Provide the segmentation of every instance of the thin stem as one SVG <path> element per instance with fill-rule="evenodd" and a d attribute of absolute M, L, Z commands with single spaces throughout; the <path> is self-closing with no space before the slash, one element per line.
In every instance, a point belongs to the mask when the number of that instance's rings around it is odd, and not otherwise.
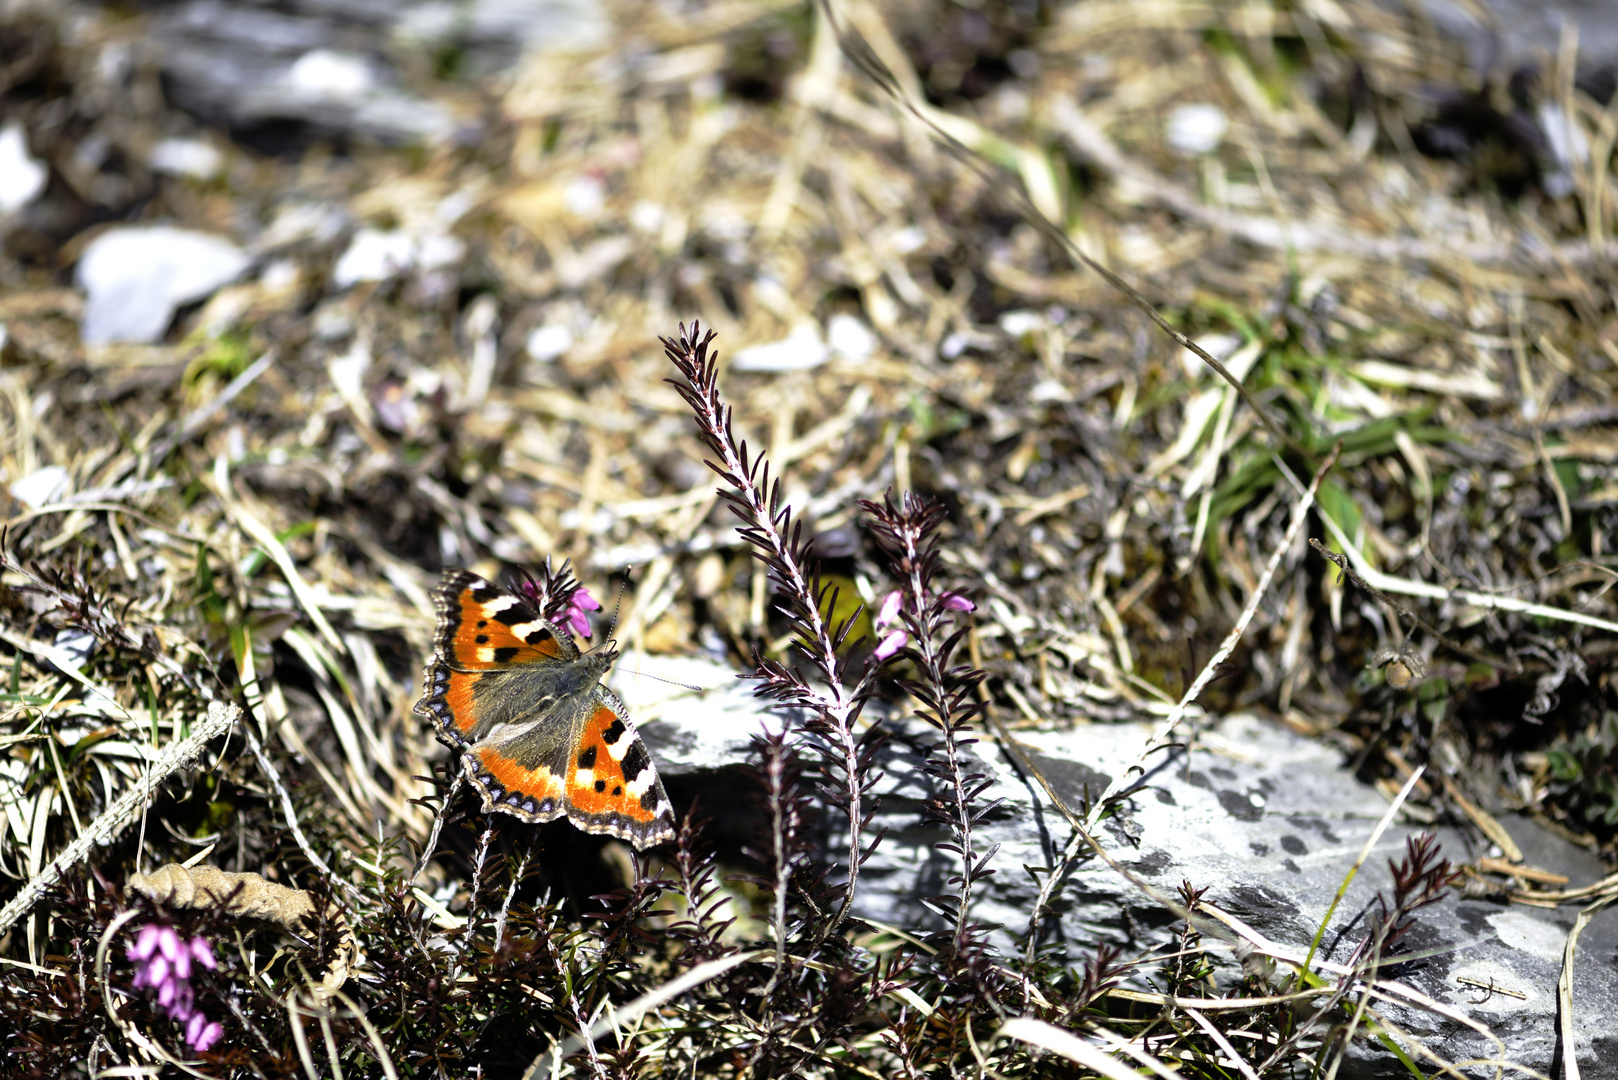
<path fill-rule="evenodd" d="M 813 711 L 815 718 L 802 726 L 821 748 L 848 815 L 847 881 L 838 911 L 822 932 L 822 940 L 846 919 L 853 902 L 860 865 L 868 853 L 862 851 L 861 835 L 868 815 L 865 800 L 864 763 L 854 725 L 873 684 L 876 665 L 869 665 L 852 688 L 844 686 L 848 668 L 839 651 L 849 623 L 832 628 L 822 614 L 819 575 L 799 528 L 792 528 L 791 508 L 781 506 L 779 478 L 772 486 L 763 455 L 750 459 L 745 441 L 738 444 L 732 432 L 733 409 L 725 405 L 717 385 L 717 359 L 708 352 L 714 333 L 703 335 L 699 323 L 688 329 L 681 323 L 679 340 L 662 339 L 667 355 L 685 381 L 669 380 L 693 410 L 704 442 L 717 458 L 706 463 L 729 485 L 719 490 L 743 524 L 738 529 L 776 580 L 781 599 L 779 610 L 792 621 L 797 632 L 794 644 L 820 674 L 818 685 L 810 685 L 801 674 L 754 652 L 761 693 Z"/>

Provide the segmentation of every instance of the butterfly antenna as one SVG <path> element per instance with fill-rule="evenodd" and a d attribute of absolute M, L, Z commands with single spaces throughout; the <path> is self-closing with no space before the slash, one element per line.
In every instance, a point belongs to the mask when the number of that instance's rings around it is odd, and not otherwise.
<path fill-rule="evenodd" d="M 605 632 L 598 643 L 593 643 L 588 651 L 592 652 L 599 648 L 605 647 L 613 641 L 613 634 L 619 619 L 619 614 L 624 587 L 621 582 L 617 590 L 610 620 Z"/>
<path fill-rule="evenodd" d="M 644 678 L 698 693 L 704 693 L 707 688 L 691 684 L 682 683 L 674 680 L 667 679 L 638 670 L 627 672 L 637 678 Z"/>

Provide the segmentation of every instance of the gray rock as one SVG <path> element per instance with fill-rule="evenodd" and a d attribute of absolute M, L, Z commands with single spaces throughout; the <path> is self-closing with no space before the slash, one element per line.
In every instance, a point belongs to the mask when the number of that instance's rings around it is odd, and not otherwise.
<path fill-rule="evenodd" d="M 375 51 L 376 25 L 290 13 L 220 0 L 192 0 L 153 17 L 154 53 L 177 105 L 206 119 L 245 127 L 284 120 L 391 141 L 435 141 L 449 136 L 455 120 L 443 106 L 402 90 L 387 61 Z"/>
<path fill-rule="evenodd" d="M 1411 6 L 1423 12 L 1437 31 L 1464 44 L 1474 69 L 1480 73 L 1499 68 L 1510 71 L 1528 66 L 1546 70 L 1555 63 L 1565 23 L 1578 27 L 1577 75 L 1581 84 L 1603 98 L 1611 93 L 1618 67 L 1618 5 L 1606 0 L 1482 0 L 1481 8 L 1487 12 L 1487 21 L 1479 17 L 1477 7 L 1460 0 L 1416 0 Z M 1388 4 L 1401 9 L 1404 4 Z"/>
<path fill-rule="evenodd" d="M 248 255 L 229 240 L 208 234 L 165 226 L 117 228 L 98 236 L 86 249 L 77 266 L 76 283 L 88 293 L 80 334 L 85 344 L 148 343 L 160 339 L 179 305 L 199 300 L 240 277 L 251 263 Z"/>
<path fill-rule="evenodd" d="M 25 128 L 13 120 L 0 129 L 0 220 L 28 205 L 44 190 L 48 179 L 48 169 L 29 153 Z"/>
<path fill-rule="evenodd" d="M 1281 945 L 1306 951 L 1339 887 L 1388 805 L 1383 795 L 1355 780 L 1337 751 L 1267 720 L 1237 715 L 1213 723 L 1199 733 L 1196 750 L 1159 761 L 1130 798 L 1130 823 L 1110 822 L 1102 829 L 1108 850 L 1132 872 L 1170 896 L 1183 880 L 1208 889 L 1205 898 Z M 1491 1029 L 1504 1042 L 1507 1058 L 1549 1074 L 1556 1049 L 1556 985 L 1572 909 L 1549 910 L 1465 897 L 1455 891 L 1420 913 L 1397 951 L 1423 955 L 1384 972 Z M 697 793 L 720 829 L 747 828 L 735 766 L 747 759 L 749 737 L 765 723 L 780 724 L 729 671 L 704 661 L 650 659 L 641 671 L 706 688 L 698 694 L 631 677 L 623 661 L 615 678 L 672 788 Z M 889 830 L 862 874 L 856 912 L 865 919 L 913 928 L 941 926 L 922 899 L 946 892 L 959 862 L 935 849 L 947 832 L 921 818 L 928 780 L 921 767 L 931 729 L 889 719 L 895 735 L 879 756 L 881 809 L 873 826 Z M 979 853 L 1000 845 L 975 899 L 974 918 L 1001 926 L 992 938 L 999 949 L 1021 955 L 1039 884 L 1024 868 L 1052 866 L 1070 832 L 1041 786 L 986 740 L 974 767 L 994 780 L 983 799 L 1003 799 L 979 835 Z M 1078 963 L 1103 941 L 1125 945 L 1133 954 L 1170 941 L 1178 924 L 1174 916 L 1106 865 L 1092 860 L 1067 875 L 1041 928 L 1041 945 Z M 1061 731 L 1017 732 L 1019 743 L 1065 802 L 1075 806 L 1133 761 L 1151 728 L 1144 724 L 1094 724 Z M 1618 1036 L 1608 1018 L 1618 1012 L 1618 978 L 1610 961 L 1618 947 L 1618 908 L 1591 921 L 1580 940 L 1573 992 L 1578 1061 L 1587 1080 L 1618 1078 Z M 1333 915 L 1322 942 L 1322 958 L 1343 963 L 1362 939 L 1375 893 L 1391 895 L 1389 861 L 1404 856 L 1406 839 L 1420 829 L 1397 821 L 1383 835 Z M 1429 1011 L 1379 1003 L 1382 1014 L 1451 1062 L 1495 1056 L 1494 1044 L 1471 1029 Z M 1605 873 L 1597 860 L 1526 819 L 1506 819 L 1528 862 L 1586 884 Z M 1374 1077 L 1409 1075 L 1381 1046 L 1359 1039 L 1343 1075 Z M 1443 856 L 1458 864 L 1484 854 L 1461 829 L 1439 827 Z"/>
<path fill-rule="evenodd" d="M 602 8 L 582 0 L 405 0 L 302 0 L 271 6 L 251 0 L 188 0 L 153 16 L 152 55 L 161 67 L 176 105 L 208 120 L 246 127 L 284 121 L 391 142 L 439 142 L 455 136 L 464 125 L 444 106 L 408 89 L 395 57 L 454 53 L 465 76 L 484 79 L 513 67 L 526 51 L 587 46 L 605 40 L 609 26 Z"/>

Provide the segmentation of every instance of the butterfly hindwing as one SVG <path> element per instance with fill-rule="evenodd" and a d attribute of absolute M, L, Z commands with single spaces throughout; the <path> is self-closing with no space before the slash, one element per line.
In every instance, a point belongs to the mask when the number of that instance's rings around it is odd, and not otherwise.
<path fill-rule="evenodd" d="M 604 687 L 597 685 L 592 695 L 592 708 L 579 717 L 565 786 L 569 819 L 588 832 L 608 833 L 643 847 L 673 839 L 673 812 L 654 764 L 620 699 Z"/>

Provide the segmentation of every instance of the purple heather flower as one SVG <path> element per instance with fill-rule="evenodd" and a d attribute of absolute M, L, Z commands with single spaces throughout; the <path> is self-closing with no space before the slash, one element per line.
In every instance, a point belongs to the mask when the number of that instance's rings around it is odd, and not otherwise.
<path fill-rule="evenodd" d="M 896 630 L 884 637 L 873 652 L 874 658 L 880 661 L 886 660 L 900 651 L 908 642 L 908 633 L 903 630 Z"/>
<path fill-rule="evenodd" d="M 562 614 L 562 625 L 575 635 L 587 638 L 592 637 L 592 628 L 586 613 L 601 610 L 601 606 L 585 588 L 578 588 L 572 593 Z M 542 601 L 541 587 L 532 579 L 518 583 L 516 591 L 538 607 Z"/>
<path fill-rule="evenodd" d="M 586 588 L 579 588 L 572 594 L 565 612 L 564 620 L 574 634 L 587 638 L 592 637 L 592 628 L 586 612 L 601 610 L 601 605 L 589 593 Z"/>
<path fill-rule="evenodd" d="M 186 1042 L 199 1052 L 206 1050 L 222 1036 L 222 1026 L 209 1020 L 194 1004 L 194 992 L 189 980 L 193 964 L 212 971 L 217 965 L 208 942 L 198 936 L 184 943 L 172 927 L 151 924 L 140 928 L 135 944 L 127 949 L 127 957 L 137 964 L 132 986 L 137 989 L 155 988 L 158 1006 L 172 1019 L 186 1026 Z"/>
<path fill-rule="evenodd" d="M 901 606 L 903 597 L 900 590 L 893 590 L 885 597 L 875 620 L 875 627 L 880 629 L 894 623 L 897 619 Z"/>
<path fill-rule="evenodd" d="M 901 590 L 894 590 L 886 595 L 873 623 L 874 629 L 879 632 L 897 624 L 904 598 Z M 896 654 L 908 644 L 909 636 L 905 628 L 900 626 L 885 635 L 872 654 L 877 661 L 884 661 Z M 947 592 L 941 595 L 942 606 L 950 611 L 967 612 L 975 610 L 975 604 L 959 593 Z"/>
<path fill-rule="evenodd" d="M 209 1021 L 199 1010 L 193 1013 L 187 1024 L 186 1041 L 198 1052 L 206 1052 L 222 1035 L 222 1026 L 217 1022 Z"/>

